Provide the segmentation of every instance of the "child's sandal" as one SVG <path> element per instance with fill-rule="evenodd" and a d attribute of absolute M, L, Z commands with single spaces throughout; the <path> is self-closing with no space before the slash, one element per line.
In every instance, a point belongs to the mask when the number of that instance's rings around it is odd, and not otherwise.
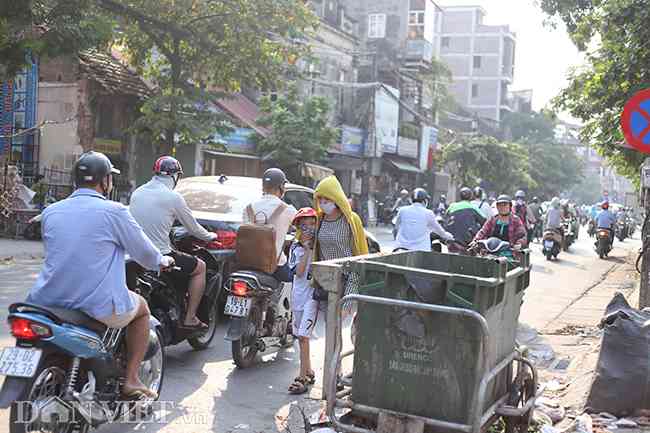
<path fill-rule="evenodd" d="M 291 394 L 297 395 L 306 393 L 308 391 L 309 379 L 305 377 L 296 377 L 293 383 L 289 386 L 288 391 Z"/>

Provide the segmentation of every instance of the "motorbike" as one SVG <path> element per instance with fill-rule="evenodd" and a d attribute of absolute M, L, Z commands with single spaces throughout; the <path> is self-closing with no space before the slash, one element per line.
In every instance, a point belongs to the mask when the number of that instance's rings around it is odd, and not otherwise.
<path fill-rule="evenodd" d="M 627 221 L 628 231 L 628 237 L 630 237 L 630 238 L 634 235 L 636 226 L 636 224 L 633 218 L 632 217 L 628 217 Z"/>
<path fill-rule="evenodd" d="M 576 238 L 572 221 L 568 219 L 564 219 L 562 224 L 564 235 L 565 233 L 562 245 L 562 250 L 566 252 L 568 251 L 570 246 L 575 242 Z"/>
<path fill-rule="evenodd" d="M 596 250 L 600 258 L 602 259 L 608 256 L 608 255 L 611 250 L 611 240 L 610 238 L 611 234 L 610 230 L 604 229 L 598 229 L 597 233 Z"/>
<path fill-rule="evenodd" d="M 540 216 L 536 222 L 533 228 L 533 238 L 538 241 L 539 240 L 543 238 L 543 222 Z"/>
<path fill-rule="evenodd" d="M 595 237 L 596 233 L 596 225 L 594 220 L 592 219 L 590 219 L 588 225 L 588 231 L 589 237 Z"/>
<path fill-rule="evenodd" d="M 562 247 L 563 243 L 563 235 L 558 231 L 549 229 L 544 232 L 543 239 L 543 253 L 547 260 L 557 259 Z"/>
<path fill-rule="evenodd" d="M 621 220 L 616 223 L 615 233 L 616 231 L 616 237 L 622 242 L 628 237 L 629 233 L 629 228 L 628 224 L 626 220 Z"/>
<path fill-rule="evenodd" d="M 189 297 L 187 290 L 188 277 L 174 273 L 151 271 L 145 270 L 135 262 L 130 260 L 126 262 L 127 285 L 131 290 L 143 296 L 148 303 L 151 313 L 160 323 L 163 346 L 177 345 L 186 340 L 196 350 L 203 350 L 208 348 L 215 336 L 221 309 L 222 280 L 221 266 L 208 250 L 210 244 L 194 239 L 183 227 L 175 227 L 171 235 L 173 247 L 178 250 L 195 256 L 206 262 L 206 287 L 201 302 L 197 311 L 197 315 L 200 320 L 208 325 L 208 330 L 191 330 L 182 326 L 186 314 Z"/>
<path fill-rule="evenodd" d="M 45 307 L 24 303 L 15 303 L 10 306 L 8 319 L 12 335 L 16 338 L 15 347 L 3 348 L 0 354 L 0 372 L 5 378 L 0 395 L 0 408 L 10 408 L 9 433 L 23 433 L 31 431 L 71 432 L 76 431 L 84 433 L 102 424 L 144 413 L 142 408 L 151 407 L 154 400 L 125 400 L 121 393 L 121 386 L 124 381 L 127 357 L 125 330 L 109 328 L 80 311 Z M 165 368 L 165 362 L 160 323 L 152 315 L 149 324 L 149 337 L 144 360 L 139 373 L 141 381 L 160 396 Z"/>
<path fill-rule="evenodd" d="M 290 347 L 293 343 L 291 302 L 291 283 L 283 283 L 277 280 L 271 275 L 256 271 L 246 270 L 240 270 L 229 275 L 224 288 L 228 294 L 224 310 L 224 315 L 231 316 L 225 340 L 230 341 L 233 359 L 237 367 L 242 369 L 251 367 L 255 362 L 257 353 L 261 353 L 272 347 Z"/>
<path fill-rule="evenodd" d="M 492 237 L 487 239 L 477 241 L 469 246 L 468 251 L 471 255 L 484 257 L 487 256 L 500 258 L 504 258 L 511 262 L 515 262 L 519 261 L 519 250 L 513 249 L 509 242 L 504 241 L 496 237 Z"/>

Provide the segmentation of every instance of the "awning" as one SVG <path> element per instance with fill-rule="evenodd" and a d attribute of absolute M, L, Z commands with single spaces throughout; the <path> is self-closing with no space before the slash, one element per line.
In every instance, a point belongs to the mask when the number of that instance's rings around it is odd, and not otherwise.
<path fill-rule="evenodd" d="M 414 165 L 411 164 L 406 162 L 400 161 L 395 160 L 391 158 L 386 158 L 393 166 L 399 170 L 412 173 L 422 173 L 422 170 Z"/>
<path fill-rule="evenodd" d="M 241 93 L 236 93 L 216 101 L 217 105 L 232 116 L 238 119 L 246 125 L 265 137 L 269 135 L 270 130 L 256 124 L 256 120 L 260 115 L 259 109 L 256 104 Z"/>
<path fill-rule="evenodd" d="M 325 178 L 334 174 L 334 171 L 331 169 L 326 167 L 311 163 L 302 163 L 302 176 L 310 178 L 316 180 L 314 181 L 319 181 Z"/>
<path fill-rule="evenodd" d="M 203 153 L 215 156 L 238 158 L 256 160 L 261 160 L 258 156 L 246 154 L 236 153 L 230 153 L 222 152 L 207 150 L 203 150 Z"/>
<path fill-rule="evenodd" d="M 360 157 L 351 156 L 334 151 L 328 150 L 329 157 L 327 163 L 328 166 L 335 170 L 362 170 L 364 165 L 364 160 Z"/>

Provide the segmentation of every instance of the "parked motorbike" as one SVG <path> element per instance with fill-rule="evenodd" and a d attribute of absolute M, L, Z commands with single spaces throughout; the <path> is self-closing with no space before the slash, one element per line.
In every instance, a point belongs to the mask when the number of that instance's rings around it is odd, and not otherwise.
<path fill-rule="evenodd" d="M 244 369 L 250 367 L 254 364 L 257 353 L 263 352 L 272 347 L 288 347 L 293 344 L 292 327 L 292 314 L 290 305 L 291 295 L 291 283 L 282 283 L 270 275 L 261 272 L 246 270 L 241 270 L 230 275 L 224 287 L 228 294 L 223 314 L 230 316 L 230 323 L 225 337 L 226 341 L 230 341 L 233 359 L 237 367 Z"/>
<path fill-rule="evenodd" d="M 611 231 L 606 229 L 598 229 L 597 233 L 596 250 L 600 258 L 602 259 L 608 256 L 608 255 L 611 250 L 611 241 L 610 237 L 611 235 Z"/>
<path fill-rule="evenodd" d="M 562 245 L 562 250 L 566 252 L 568 251 L 570 246 L 575 242 L 576 238 L 572 221 L 568 219 L 564 219 L 562 223 L 564 233 L 564 237 Z"/>
<path fill-rule="evenodd" d="M 220 312 L 222 285 L 222 275 L 220 265 L 208 250 L 209 245 L 194 238 L 182 227 L 174 228 L 171 236 L 174 247 L 179 250 L 195 256 L 203 260 L 206 264 L 206 288 L 197 312 L 198 318 L 209 326 L 207 330 L 190 330 L 182 326 L 187 310 L 189 295 L 187 290 L 188 282 L 188 277 L 172 273 L 143 270 L 136 262 L 128 261 L 126 266 L 127 282 L 129 288 L 144 297 L 148 304 L 152 314 L 161 323 L 162 341 L 165 346 L 178 344 L 186 340 L 195 350 L 203 350 L 209 347 L 216 333 Z"/>
<path fill-rule="evenodd" d="M 616 234 L 616 237 L 622 242 L 628 237 L 629 233 L 629 228 L 628 224 L 626 220 L 621 220 L 617 222 L 615 230 Z"/>
<path fill-rule="evenodd" d="M 33 431 L 70 432 L 76 431 L 85 433 L 93 427 L 142 412 L 142 406 L 150 406 L 152 401 L 125 401 L 121 393 L 121 386 L 124 381 L 126 365 L 126 342 L 124 330 L 107 328 L 101 323 L 79 311 L 45 307 L 24 303 L 17 303 L 10 306 L 8 319 L 12 334 L 16 339 L 16 347 L 4 348 L 0 354 L 0 374 L 6 376 L 0 394 L 0 408 L 10 408 L 9 433 L 22 433 Z M 140 370 L 140 380 L 159 395 L 161 390 L 164 376 L 165 362 L 160 323 L 152 316 L 149 325 L 149 338 L 145 358 Z"/>
<path fill-rule="evenodd" d="M 557 259 L 562 247 L 563 243 L 563 238 L 562 234 L 558 230 L 548 230 L 544 231 L 543 240 L 543 253 L 547 260 Z"/>

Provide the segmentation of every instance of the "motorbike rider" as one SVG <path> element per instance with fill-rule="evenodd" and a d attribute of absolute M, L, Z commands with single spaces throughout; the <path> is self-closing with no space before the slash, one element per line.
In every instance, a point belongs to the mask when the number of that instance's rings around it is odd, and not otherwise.
<path fill-rule="evenodd" d="M 472 202 L 482 213 L 487 220 L 493 216 L 493 211 L 491 206 L 487 199 L 487 197 L 483 189 L 479 185 L 473 189 L 474 199 Z"/>
<path fill-rule="evenodd" d="M 605 201 L 601 205 L 601 210 L 598 214 L 596 218 L 596 226 L 599 230 L 604 229 L 610 231 L 610 244 L 614 245 L 613 244 L 614 236 L 614 226 L 616 222 L 616 218 L 613 213 L 609 209 L 609 203 Z"/>
<path fill-rule="evenodd" d="M 528 212 L 534 220 L 534 224 L 531 236 L 531 239 L 535 234 L 536 231 L 539 235 L 543 224 L 543 213 L 539 198 L 536 195 L 528 206 Z"/>
<path fill-rule="evenodd" d="M 560 208 L 560 200 L 558 197 L 554 197 L 551 201 L 551 204 L 546 216 L 546 225 L 545 230 L 551 230 L 556 231 L 564 236 L 564 232 L 562 224 L 562 214 Z"/>
<path fill-rule="evenodd" d="M 447 210 L 447 208 L 448 208 L 446 195 L 442 194 L 440 198 L 439 202 L 434 211 L 436 215 L 440 215 L 444 214 Z"/>
<path fill-rule="evenodd" d="M 486 222 L 473 239 L 473 243 L 493 237 L 509 242 L 512 247 L 525 248 L 527 245 L 526 228 L 520 218 L 512 212 L 512 202 L 510 196 L 506 195 L 500 195 L 496 201 L 496 205 L 498 214 L 492 217 Z"/>
<path fill-rule="evenodd" d="M 423 188 L 416 188 L 413 192 L 412 199 L 414 204 L 401 208 L 398 212 L 396 225 L 397 229 L 397 248 L 419 251 L 430 252 L 432 249 L 430 234 L 433 232 L 445 240 L 451 241 L 455 238 L 451 234 L 444 230 L 437 221 L 434 212 L 428 209 L 429 195 Z"/>
<path fill-rule="evenodd" d="M 155 162 L 153 168 L 153 176 L 151 180 L 138 188 L 132 193 L 129 209 L 135 219 L 141 226 L 146 234 L 163 254 L 174 259 L 179 271 L 175 271 L 189 278 L 188 288 L 189 298 L 186 315 L 182 323 L 184 328 L 193 329 L 208 329 L 206 325 L 196 316 L 206 285 L 206 264 L 199 258 L 173 249 L 170 242 L 170 232 L 175 220 L 179 221 L 194 237 L 204 241 L 213 241 L 217 239 L 217 235 L 206 230 L 197 222 L 183 197 L 174 190 L 183 173 L 180 162 L 171 156 L 161 156 Z"/>
<path fill-rule="evenodd" d="M 408 206 L 412 204 L 411 199 L 410 199 L 408 190 L 404 189 L 403 188 L 400 192 L 400 196 L 395 202 L 393 206 L 392 211 L 393 214 L 398 211 L 401 207 Z"/>
<path fill-rule="evenodd" d="M 455 240 L 465 246 L 469 244 L 479 230 L 487 220 L 478 208 L 471 203 L 473 197 L 473 193 L 471 189 L 467 187 L 463 187 L 460 191 L 460 201 L 453 203 L 447 211 L 445 228 L 453 235 Z"/>
<path fill-rule="evenodd" d="M 138 373 L 148 345 L 150 313 L 146 301 L 139 295 L 127 289 L 124 261 L 126 252 L 142 266 L 151 270 L 165 269 L 173 265 L 174 260 L 161 254 L 132 216 L 127 207 L 107 199 L 113 187 L 112 174 L 119 174 L 105 154 L 90 151 L 81 155 L 74 165 L 73 171 L 76 190 L 67 198 L 49 206 L 43 211 L 42 226 L 45 251 L 45 262 L 35 284 L 30 290 L 27 301 L 48 307 L 55 307 L 81 311 L 112 328 L 126 328 L 127 354 L 126 379 L 122 387 L 122 394 L 129 399 L 144 396 L 152 398 L 156 395 L 141 382 Z"/>
<path fill-rule="evenodd" d="M 243 213 L 243 222 L 246 224 L 268 224 L 273 226 L 275 231 L 276 245 L 276 250 L 279 254 L 278 267 L 273 275 L 278 280 L 282 282 L 293 282 L 293 276 L 287 262 L 287 258 L 283 250 L 285 239 L 294 218 L 298 212 L 294 206 L 286 204 L 282 199 L 285 193 L 287 180 L 285 173 L 280 168 L 270 168 L 263 173 L 263 194 L 262 198 L 250 204 L 254 217 L 254 222 L 245 209 Z M 269 220 L 279 206 L 285 206 L 285 209 L 273 221 Z"/>

